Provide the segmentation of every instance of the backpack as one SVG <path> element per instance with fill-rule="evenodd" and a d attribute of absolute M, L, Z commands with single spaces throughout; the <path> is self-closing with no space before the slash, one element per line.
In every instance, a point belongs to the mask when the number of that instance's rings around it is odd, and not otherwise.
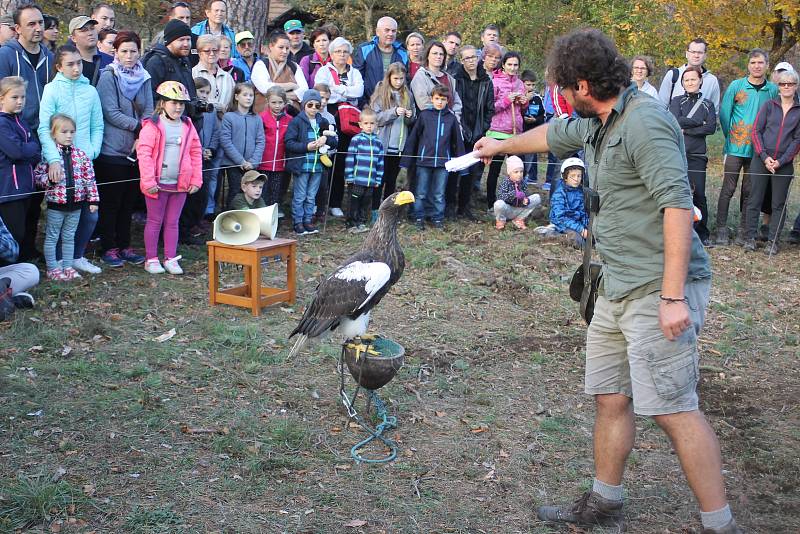
<path fill-rule="evenodd" d="M 338 119 L 340 131 L 347 136 L 354 136 L 361 132 L 359 125 L 360 119 L 360 110 L 355 106 L 346 101 L 338 103 Z M 335 68 L 330 68 L 331 72 L 336 85 L 341 85 L 340 79 L 338 73 Z"/>

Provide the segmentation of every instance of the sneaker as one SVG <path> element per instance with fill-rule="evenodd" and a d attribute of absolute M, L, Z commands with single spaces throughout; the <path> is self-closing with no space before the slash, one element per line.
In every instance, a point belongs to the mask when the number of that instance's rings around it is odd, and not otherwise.
<path fill-rule="evenodd" d="M 731 519 L 731 521 L 723 527 L 716 529 L 712 529 L 706 528 L 701 531 L 701 534 L 742 534 L 743 532 L 737 525 L 734 519 Z"/>
<path fill-rule="evenodd" d="M 49 280 L 58 281 L 65 281 L 63 270 L 59 267 L 47 270 L 46 272 L 46 276 Z"/>
<path fill-rule="evenodd" d="M 768 256 L 772 256 L 778 254 L 779 250 L 779 247 L 776 241 L 771 241 L 766 243 L 766 246 L 764 250 L 764 254 Z"/>
<path fill-rule="evenodd" d="M 718 228 L 714 241 L 715 246 L 730 246 L 730 239 L 728 227 Z"/>
<path fill-rule="evenodd" d="M 35 303 L 33 296 L 26 292 L 19 292 L 11 298 L 16 308 L 21 309 L 29 309 L 34 307 Z"/>
<path fill-rule="evenodd" d="M 166 259 L 162 267 L 170 274 L 175 275 L 180 275 L 184 273 L 183 269 L 181 267 L 178 262 L 183 257 L 179 255 L 173 258 Z"/>
<path fill-rule="evenodd" d="M 73 268 L 77 270 L 91 274 L 99 274 L 103 270 L 90 262 L 84 257 L 73 260 Z"/>
<path fill-rule="evenodd" d="M 369 231 L 370 229 L 371 228 L 367 225 L 362 223 L 358 225 L 358 233 L 364 233 Z"/>
<path fill-rule="evenodd" d="M 605 499 L 593 491 L 587 491 L 580 498 L 570 505 L 558 506 L 543 506 L 538 508 L 537 515 L 540 520 L 551 522 L 566 522 L 575 524 L 582 527 L 590 527 L 599 525 L 619 527 L 620 532 L 624 530 L 624 519 L 622 511 L 623 501 L 613 501 Z"/>
<path fill-rule="evenodd" d="M 415 223 L 414 223 L 417 229 L 421 231 L 423 231 L 425 230 L 425 226 L 424 219 L 416 219 Z"/>
<path fill-rule="evenodd" d="M 744 247 L 746 240 L 744 236 L 744 232 L 743 231 L 739 231 L 736 236 L 734 240 L 734 245 L 741 247 Z"/>
<path fill-rule="evenodd" d="M 359 233 L 359 227 L 356 225 L 352 225 L 347 229 L 348 233 L 352 234 L 356 234 Z"/>
<path fill-rule="evenodd" d="M 432 226 L 433 224 L 434 229 L 440 230 L 444 230 L 444 225 L 443 221 L 433 221 Z"/>
<path fill-rule="evenodd" d="M 757 233 L 756 240 L 761 241 L 759 242 L 764 242 L 768 241 L 769 225 L 765 224 L 761 224 L 759 228 Z"/>
<path fill-rule="evenodd" d="M 800 244 L 800 231 L 796 230 L 791 230 L 788 237 L 788 242 L 791 244 Z"/>
<path fill-rule="evenodd" d="M 161 274 L 165 272 L 165 270 L 158 259 L 159 258 L 147 259 L 144 264 L 144 268 L 148 273 L 153 274 Z"/>
<path fill-rule="evenodd" d="M 295 224 L 294 227 L 294 232 L 299 236 L 305 235 L 308 233 L 307 232 L 303 224 Z"/>
<path fill-rule="evenodd" d="M 501 220 L 496 220 L 495 224 L 495 228 L 498 230 L 502 230 L 505 228 L 506 222 Z"/>
<path fill-rule="evenodd" d="M 63 280 L 69 281 L 77 279 L 81 279 L 82 277 L 73 267 L 68 267 L 63 269 L 62 274 L 63 272 Z"/>
<path fill-rule="evenodd" d="M 319 230 L 309 222 L 310 223 L 304 223 L 303 226 L 305 230 L 306 234 L 315 234 L 319 232 Z"/>
<path fill-rule="evenodd" d="M 341 208 L 335 207 L 330 209 L 330 215 L 337 218 L 343 218 L 344 214 Z"/>
<path fill-rule="evenodd" d="M 137 254 L 133 248 L 125 248 L 120 251 L 119 255 L 122 260 L 133 265 L 140 265 L 145 261 L 145 257 L 139 254 Z"/>
<path fill-rule="evenodd" d="M 519 218 L 515 218 L 512 222 L 517 229 L 519 230 L 523 230 L 527 229 L 527 227 L 523 219 Z"/>
<path fill-rule="evenodd" d="M 743 248 L 745 251 L 754 252 L 756 249 L 756 240 L 754 239 L 746 239 Z"/>
<path fill-rule="evenodd" d="M 103 254 L 101 258 L 103 262 L 111 268 L 116 268 L 121 267 L 125 264 L 123 260 L 119 254 L 119 249 L 113 248 L 108 250 Z"/>

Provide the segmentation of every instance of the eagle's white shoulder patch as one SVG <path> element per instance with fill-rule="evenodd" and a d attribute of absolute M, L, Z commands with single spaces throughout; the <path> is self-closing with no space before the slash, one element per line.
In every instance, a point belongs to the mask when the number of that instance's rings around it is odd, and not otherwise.
<path fill-rule="evenodd" d="M 360 282 L 364 283 L 364 289 L 367 294 L 366 298 L 359 306 L 359 308 L 363 307 L 389 280 L 391 276 L 391 272 L 390 268 L 386 263 L 380 262 L 366 262 L 357 261 L 347 265 L 335 272 L 333 276 L 338 279 L 351 282 Z"/>

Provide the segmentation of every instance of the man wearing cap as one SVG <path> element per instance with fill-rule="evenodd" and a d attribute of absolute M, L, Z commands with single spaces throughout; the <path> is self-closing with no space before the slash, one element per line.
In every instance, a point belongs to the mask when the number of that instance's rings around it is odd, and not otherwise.
<path fill-rule="evenodd" d="M 98 22 L 87 16 L 79 16 L 72 19 L 69 24 L 69 28 L 70 38 L 77 48 L 82 59 L 83 74 L 90 82 L 92 86 L 96 86 L 99 79 L 100 72 L 108 65 L 113 62 L 113 57 L 108 54 L 101 52 L 97 49 L 98 35 L 97 26 Z"/>
<path fill-rule="evenodd" d="M 295 63 L 299 64 L 302 58 L 313 53 L 313 49 L 304 39 L 304 27 L 300 20 L 293 19 L 288 21 L 284 25 L 284 32 L 288 35 L 290 43 L 290 48 L 289 59 Z"/>
<path fill-rule="evenodd" d="M 191 32 L 197 35 L 210 34 L 218 36 L 223 35 L 227 36 L 231 43 L 235 42 L 235 34 L 234 30 L 225 24 L 227 17 L 227 3 L 223 0 L 208 0 L 205 4 L 205 13 L 208 18 L 200 22 L 191 28 Z M 235 50 L 231 50 L 232 58 L 237 58 L 240 54 Z"/>
<path fill-rule="evenodd" d="M 241 184 L 242 191 L 235 195 L 232 200 L 230 206 L 230 210 L 245 210 L 262 208 L 267 207 L 262 195 L 263 187 L 267 179 L 266 175 L 256 170 L 249 170 L 242 175 Z"/>
<path fill-rule="evenodd" d="M 250 81 L 251 73 L 252 69 L 257 61 L 261 61 L 261 59 L 255 51 L 255 43 L 253 34 L 248 30 L 236 33 L 235 40 L 236 48 L 240 56 L 233 59 L 233 66 L 241 69 L 244 74 L 244 81 Z"/>
<path fill-rule="evenodd" d="M 39 110 L 41 97 L 44 87 L 53 77 L 53 55 L 46 47 L 41 45 L 44 33 L 44 19 L 39 7 L 29 4 L 18 7 L 12 14 L 18 38 L 10 40 L 0 47 L 0 78 L 8 76 L 19 76 L 27 81 L 25 104 L 22 113 L 22 117 L 31 130 L 33 136 L 37 136 L 37 129 L 39 125 Z M 20 243 L 19 260 L 23 261 L 31 259 L 40 254 L 35 249 L 35 241 L 40 211 L 39 202 L 30 202 L 26 212 L 24 237 Z"/>
<path fill-rule="evenodd" d="M 382 80 L 386 71 L 391 63 L 400 62 L 404 65 L 408 66 L 408 54 L 404 47 L 396 40 L 397 34 L 397 23 L 393 18 L 386 16 L 379 19 L 376 26 L 376 34 L 372 40 L 359 44 L 352 55 L 352 66 L 359 70 L 364 81 L 364 94 L 360 101 L 360 106 L 368 103 L 373 92 L 378 83 Z"/>
<path fill-rule="evenodd" d="M 15 25 L 13 20 L 13 16 L 9 14 L 0 17 L 0 46 L 4 45 L 8 41 L 16 38 L 17 34 L 14 28 Z"/>
<path fill-rule="evenodd" d="M 189 92 L 192 102 L 196 102 L 196 92 L 188 59 L 190 52 L 192 34 L 188 25 L 179 20 L 173 19 L 168 22 L 164 30 L 164 44 L 158 44 L 148 54 L 144 62 L 145 69 L 151 74 L 151 84 L 154 90 L 164 81 L 177 81 L 183 84 Z M 185 115 L 192 116 L 190 103 L 184 111 Z M 154 100 L 158 96 L 154 94 Z"/>

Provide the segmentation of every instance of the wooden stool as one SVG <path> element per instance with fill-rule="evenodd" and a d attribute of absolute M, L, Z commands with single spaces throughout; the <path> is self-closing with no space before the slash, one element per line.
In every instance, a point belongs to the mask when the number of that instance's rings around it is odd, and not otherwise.
<path fill-rule="evenodd" d="M 295 268 L 297 240 L 277 238 L 272 240 L 261 238 L 247 245 L 230 245 L 215 241 L 207 241 L 209 264 L 209 297 L 211 306 L 221 303 L 250 308 L 254 316 L 259 316 L 262 307 L 281 302 L 294 303 L 296 294 Z M 286 263 L 287 273 L 287 289 L 261 286 L 261 258 L 270 258 L 280 255 Z M 244 285 L 228 289 L 219 289 L 219 263 L 230 263 L 244 266 Z"/>

